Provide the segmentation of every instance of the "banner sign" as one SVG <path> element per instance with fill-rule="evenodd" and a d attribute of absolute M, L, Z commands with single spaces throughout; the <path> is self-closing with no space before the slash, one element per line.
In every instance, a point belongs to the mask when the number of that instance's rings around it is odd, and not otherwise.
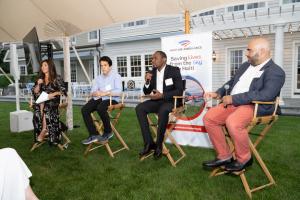
<path fill-rule="evenodd" d="M 166 53 L 168 58 L 167 63 L 173 66 L 180 67 L 182 76 L 186 81 L 186 88 L 185 92 L 187 109 L 185 113 L 186 116 L 178 120 L 172 134 L 179 144 L 184 145 L 207 147 L 211 147 L 211 144 L 203 124 L 203 117 L 206 113 L 205 104 L 203 97 L 204 92 L 212 91 L 212 35 L 211 31 L 206 33 L 181 35 L 161 38 L 161 44 L 162 50 Z"/>

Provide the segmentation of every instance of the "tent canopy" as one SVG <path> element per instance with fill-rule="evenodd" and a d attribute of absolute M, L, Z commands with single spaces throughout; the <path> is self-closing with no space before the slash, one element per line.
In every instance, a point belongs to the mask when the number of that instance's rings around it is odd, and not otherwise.
<path fill-rule="evenodd" d="M 38 32 L 39 38 L 43 40 L 56 38 L 64 36 L 69 36 L 97 29 L 101 27 L 116 23 L 128 21 L 147 17 L 151 17 L 175 14 L 179 14 L 186 10 L 192 12 L 220 6 L 226 4 L 244 2 L 250 1 L 226 0 L 211 0 L 207 1 L 193 0 L 84 0 L 22 0 L 0 0 L 0 42 L 4 42 L 21 41 L 24 36 L 35 26 Z"/>

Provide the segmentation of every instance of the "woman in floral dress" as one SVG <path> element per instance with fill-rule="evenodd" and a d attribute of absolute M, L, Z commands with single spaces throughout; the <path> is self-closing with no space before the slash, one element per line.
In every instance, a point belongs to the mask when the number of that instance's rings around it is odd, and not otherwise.
<path fill-rule="evenodd" d="M 58 110 L 61 94 L 66 95 L 66 89 L 65 84 L 63 80 L 56 72 L 55 66 L 52 60 L 48 59 L 41 62 L 39 77 L 34 86 L 32 90 L 34 99 L 35 101 L 44 90 L 48 95 L 48 100 L 39 104 L 33 103 L 34 114 L 33 118 L 34 132 L 34 136 L 35 142 L 39 142 L 43 141 L 46 136 L 48 136 L 50 144 L 58 144 L 61 139 L 61 133 L 59 119 L 59 110 Z"/>

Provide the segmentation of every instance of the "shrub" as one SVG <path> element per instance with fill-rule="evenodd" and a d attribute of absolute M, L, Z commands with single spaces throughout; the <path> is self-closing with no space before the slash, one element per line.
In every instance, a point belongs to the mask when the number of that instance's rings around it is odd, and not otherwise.
<path fill-rule="evenodd" d="M 21 75 L 20 78 L 19 82 L 22 83 L 26 83 L 35 82 L 37 78 L 38 75 L 36 74 L 31 74 L 27 75 Z"/>
<path fill-rule="evenodd" d="M 0 88 L 6 88 L 10 83 L 10 81 L 6 78 L 8 77 L 4 77 L 6 76 L 1 74 L 0 77 Z M 12 76 L 8 75 L 12 80 L 14 80 Z"/>

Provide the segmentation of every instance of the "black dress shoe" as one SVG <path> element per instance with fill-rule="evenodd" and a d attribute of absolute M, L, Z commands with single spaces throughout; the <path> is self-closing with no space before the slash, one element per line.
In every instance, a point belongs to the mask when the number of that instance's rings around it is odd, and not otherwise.
<path fill-rule="evenodd" d="M 139 154 L 140 157 L 146 156 L 150 154 L 152 151 L 156 149 L 156 145 L 154 144 L 145 144 L 144 149 L 141 150 Z"/>
<path fill-rule="evenodd" d="M 225 170 L 229 172 L 236 172 L 241 171 L 247 167 L 252 165 L 253 161 L 253 160 L 252 156 L 247 162 L 243 163 L 241 163 L 236 160 L 229 164 L 225 165 Z"/>
<path fill-rule="evenodd" d="M 214 159 L 216 160 L 205 161 L 202 163 L 203 167 L 208 168 L 214 168 L 218 167 L 231 163 L 233 161 L 232 156 L 231 158 L 225 159 Z"/>
<path fill-rule="evenodd" d="M 162 156 L 162 148 L 158 147 L 155 149 L 155 151 L 153 155 L 155 160 L 157 160 L 161 158 Z"/>

